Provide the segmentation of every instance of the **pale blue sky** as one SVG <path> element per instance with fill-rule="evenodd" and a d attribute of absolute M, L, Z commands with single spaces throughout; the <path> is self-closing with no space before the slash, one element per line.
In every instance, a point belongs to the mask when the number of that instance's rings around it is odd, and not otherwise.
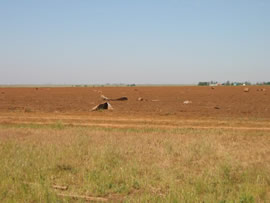
<path fill-rule="evenodd" d="M 253 82 L 270 81 L 270 0 L 121 0 L 48 0 L 44 1 L 32 0 L 0 0 L 0 84 L 78 84 L 85 83 L 89 84 L 106 83 L 155 83 L 187 84 L 213 80 L 222 81 L 249 81 Z"/>

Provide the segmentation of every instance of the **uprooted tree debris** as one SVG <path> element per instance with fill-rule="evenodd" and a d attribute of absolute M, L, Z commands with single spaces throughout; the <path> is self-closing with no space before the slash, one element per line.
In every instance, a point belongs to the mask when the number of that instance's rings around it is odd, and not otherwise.
<path fill-rule="evenodd" d="M 105 110 L 113 110 L 113 108 L 109 102 L 105 102 L 105 103 L 100 104 L 92 108 L 92 111 Z"/>
<path fill-rule="evenodd" d="M 125 101 L 129 99 L 126 97 L 122 97 L 114 99 L 110 98 L 105 97 L 107 96 L 101 95 L 101 98 L 105 101 Z"/>
<path fill-rule="evenodd" d="M 128 100 L 128 98 L 126 97 L 122 97 L 114 99 L 109 98 L 103 95 L 101 95 L 101 98 L 105 101 L 106 101 L 108 102 L 102 103 L 98 105 L 93 108 L 92 107 L 92 111 L 105 110 L 113 110 L 112 106 L 111 105 L 108 101 L 124 101 Z"/>

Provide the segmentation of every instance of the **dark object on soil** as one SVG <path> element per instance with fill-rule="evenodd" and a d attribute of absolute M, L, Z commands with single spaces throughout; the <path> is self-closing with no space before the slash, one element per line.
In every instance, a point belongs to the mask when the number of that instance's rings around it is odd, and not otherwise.
<path fill-rule="evenodd" d="M 105 110 L 113 110 L 112 105 L 111 107 L 110 103 L 106 102 L 101 104 L 100 104 L 96 106 L 93 108 L 92 107 L 92 111 Z"/>
<path fill-rule="evenodd" d="M 119 97 L 121 98 L 114 99 L 110 99 L 110 101 L 125 101 L 129 99 L 126 97 Z"/>
<path fill-rule="evenodd" d="M 216 109 L 220 109 L 221 108 L 217 106 L 213 107 Z"/>
<path fill-rule="evenodd" d="M 129 99 L 126 97 L 122 97 L 114 99 L 112 99 L 108 98 L 103 95 L 101 95 L 101 98 L 106 101 L 125 101 Z"/>

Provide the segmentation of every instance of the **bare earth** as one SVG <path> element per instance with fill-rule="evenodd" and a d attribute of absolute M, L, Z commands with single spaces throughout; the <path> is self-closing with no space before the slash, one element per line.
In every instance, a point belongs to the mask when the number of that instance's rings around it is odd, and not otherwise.
<path fill-rule="evenodd" d="M 269 130 L 270 126 L 270 87 L 255 86 L 249 87 L 249 92 L 244 92 L 244 87 L 206 87 L 184 86 L 173 87 L 169 86 L 167 87 L 99 87 L 35 88 L 0 88 L 0 123 L 38 123 L 43 124 L 53 123 L 60 120 L 65 124 L 80 125 L 89 125 L 115 127 L 136 127 L 145 126 L 165 128 L 181 127 L 194 128 L 220 128 L 255 129 Z M 113 111 L 91 112 L 92 107 L 103 102 L 100 95 L 104 95 L 110 98 L 117 98 L 123 96 L 128 97 L 128 101 L 114 101 L 110 102 L 114 109 Z M 193 103 L 184 104 L 184 101 L 190 101 Z M 138 98 L 143 98 L 143 101 L 138 101 Z"/>

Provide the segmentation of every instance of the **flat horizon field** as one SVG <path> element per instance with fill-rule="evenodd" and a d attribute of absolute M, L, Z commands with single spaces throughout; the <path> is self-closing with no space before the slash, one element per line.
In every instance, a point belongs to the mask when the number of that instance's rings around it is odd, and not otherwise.
<path fill-rule="evenodd" d="M 268 87 L 250 86 L 248 92 L 243 91 L 245 87 L 119 87 L 51 88 L 0 88 L 0 202 L 83 202 L 88 201 L 105 202 L 238 202 L 245 203 L 270 201 L 270 99 Z M 109 101 L 113 107 L 112 111 L 107 110 L 91 111 L 94 106 L 103 102 L 101 95 L 111 98 L 128 97 L 128 101 Z"/>
<path fill-rule="evenodd" d="M 127 97 L 128 101 L 110 101 L 111 104 L 114 109 L 113 112 L 103 112 L 102 116 L 106 114 L 113 116 L 119 116 L 160 117 L 173 116 L 185 118 L 257 118 L 270 118 L 270 86 L 251 86 L 247 87 L 239 86 L 235 87 L 229 86 L 208 87 L 192 86 L 164 86 L 152 87 L 59 87 L 52 88 L 48 87 L 18 88 L 0 88 L 0 113 L 46 113 L 55 114 L 59 113 L 86 114 L 90 116 L 100 115 L 99 112 L 90 112 L 93 107 L 103 102 L 101 95 L 111 98 Z M 248 88 L 248 92 L 243 91 Z"/>

